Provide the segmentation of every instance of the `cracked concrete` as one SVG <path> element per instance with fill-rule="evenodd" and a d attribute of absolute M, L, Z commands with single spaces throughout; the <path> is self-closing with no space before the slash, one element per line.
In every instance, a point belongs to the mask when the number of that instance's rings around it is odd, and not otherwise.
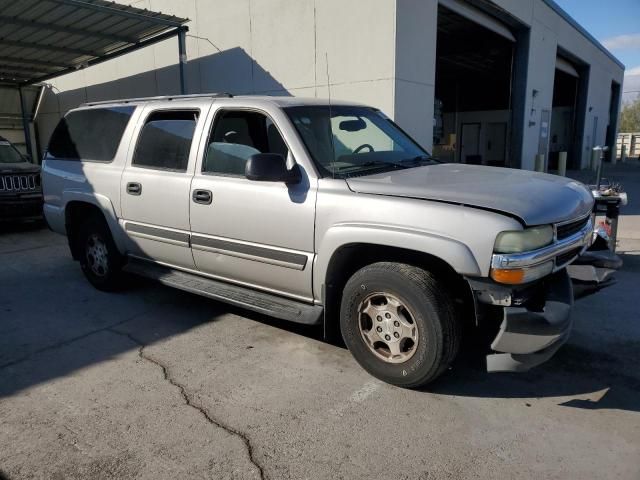
<path fill-rule="evenodd" d="M 263 468 L 254 457 L 253 450 L 250 439 L 245 434 L 222 422 L 216 419 L 203 407 L 194 403 L 184 386 L 174 379 L 170 374 L 169 368 L 157 360 L 145 353 L 145 345 L 129 333 L 119 331 L 113 328 L 107 328 L 111 332 L 125 336 L 138 346 L 138 355 L 142 358 L 161 368 L 165 380 L 178 389 L 186 405 L 190 406 L 196 410 L 205 418 L 207 422 L 232 434 L 237 436 L 242 440 L 246 447 L 248 457 L 252 464 L 255 465 L 261 479 L 267 478 L 264 473 Z"/>
<path fill-rule="evenodd" d="M 576 304 L 576 326 L 570 341 L 551 362 L 525 375 L 489 375 L 483 371 L 482 352 L 466 350 L 447 375 L 425 392 L 401 390 L 376 381 L 359 368 L 346 350 L 320 341 L 317 330 L 295 327 L 141 280 L 123 293 L 107 294 L 92 289 L 70 258 L 65 239 L 41 229 L 0 233 L 0 424 L 0 480 L 31 478 L 72 479 L 160 479 L 191 478 L 220 479 L 357 479 L 391 477 L 397 479 L 490 478 L 559 479 L 607 478 L 640 479 L 640 325 L 634 300 L 640 276 L 640 241 L 627 231 L 621 236 L 626 265 L 617 286 Z M 634 214 L 624 224 L 634 226 Z"/>

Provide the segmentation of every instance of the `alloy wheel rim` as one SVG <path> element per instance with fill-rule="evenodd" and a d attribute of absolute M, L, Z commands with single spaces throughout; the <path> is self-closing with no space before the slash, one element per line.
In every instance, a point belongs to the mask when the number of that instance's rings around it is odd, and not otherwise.
<path fill-rule="evenodd" d="M 108 272 L 108 251 L 105 242 L 96 234 L 92 234 L 87 238 L 86 257 L 88 266 L 94 274 L 100 277 L 106 276 Z"/>
<path fill-rule="evenodd" d="M 377 292 L 369 295 L 361 302 L 358 308 L 358 324 L 360 333 L 365 344 L 374 355 L 385 362 L 397 364 L 406 362 L 415 354 L 419 342 L 418 329 L 414 316 L 404 303 L 395 296 L 385 292 Z"/>

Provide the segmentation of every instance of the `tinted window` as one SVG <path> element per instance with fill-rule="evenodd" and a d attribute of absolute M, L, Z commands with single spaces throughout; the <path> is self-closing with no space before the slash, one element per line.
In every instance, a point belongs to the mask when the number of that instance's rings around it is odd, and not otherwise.
<path fill-rule="evenodd" d="M 19 163 L 27 161 L 20 153 L 11 143 L 5 140 L 0 137 L 0 163 Z"/>
<path fill-rule="evenodd" d="M 140 133 L 133 160 L 133 165 L 159 169 L 166 169 L 180 171 L 186 171 L 188 163 L 190 149 L 198 117 L 198 111 L 161 111 L 152 113 L 148 118 Z"/>
<path fill-rule="evenodd" d="M 203 172 L 217 173 L 229 175 L 244 175 L 246 162 L 252 155 L 260 153 L 272 153 L 281 154 L 286 160 L 288 153 L 288 148 L 274 123 L 265 115 L 257 112 L 243 111 L 223 111 L 219 113 L 208 141 L 208 146 L 203 164 Z"/>
<path fill-rule="evenodd" d="M 48 156 L 58 159 L 77 160 L 112 161 L 118 149 L 122 136 L 135 107 L 131 106 L 81 110 L 70 112 L 58 124 L 53 133 L 48 146 Z"/>

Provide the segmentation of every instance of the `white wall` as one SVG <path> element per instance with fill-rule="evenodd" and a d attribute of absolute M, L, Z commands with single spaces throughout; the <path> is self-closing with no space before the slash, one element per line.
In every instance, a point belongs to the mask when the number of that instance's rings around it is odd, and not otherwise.
<path fill-rule="evenodd" d="M 396 34 L 395 47 L 394 120 L 428 150 L 432 150 L 435 83 L 437 24 L 437 0 L 397 0 Z"/>
<path fill-rule="evenodd" d="M 227 92 L 238 94 L 290 95 L 328 98 L 330 82 L 332 98 L 350 100 L 376 106 L 393 118 L 394 112 L 396 0 L 234 0 L 144 0 L 130 3 L 138 7 L 190 18 L 187 42 L 188 66 L 188 93 Z M 170 39 L 159 44 L 51 81 L 58 95 L 48 95 L 42 107 L 39 125 L 44 144 L 61 114 L 83 102 L 141 96 L 177 94 L 179 90 L 177 39 Z M 330 80 L 327 76 L 327 59 Z"/>

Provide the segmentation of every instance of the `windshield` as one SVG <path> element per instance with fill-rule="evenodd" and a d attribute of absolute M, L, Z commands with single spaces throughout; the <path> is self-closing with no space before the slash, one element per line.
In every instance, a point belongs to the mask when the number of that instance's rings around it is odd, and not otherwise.
<path fill-rule="evenodd" d="M 322 175 L 338 178 L 344 178 L 418 166 L 435 162 L 429 154 L 380 111 L 369 107 L 345 106 L 303 106 L 284 108 L 296 128 Z"/>
<path fill-rule="evenodd" d="M 15 147 L 9 142 L 5 140 L 0 140 L 0 164 L 5 163 L 18 163 L 26 161 Z"/>

